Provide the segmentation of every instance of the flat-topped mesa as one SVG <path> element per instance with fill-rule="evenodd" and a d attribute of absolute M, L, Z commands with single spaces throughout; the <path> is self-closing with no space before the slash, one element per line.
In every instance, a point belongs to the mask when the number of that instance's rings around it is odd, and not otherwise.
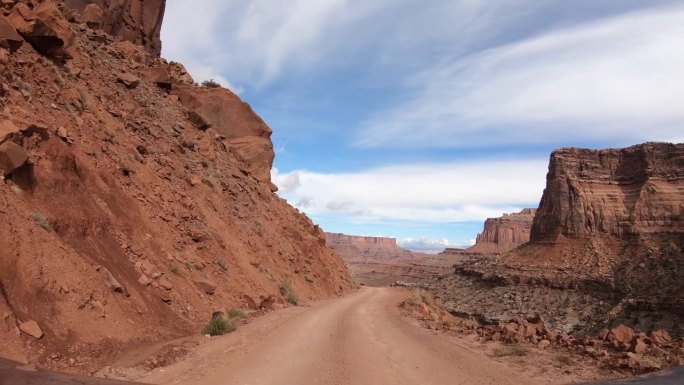
<path fill-rule="evenodd" d="M 482 272 L 512 282 L 526 282 L 541 283 L 557 287 L 585 288 L 615 291 L 647 305 L 684 312 L 684 288 L 681 283 L 684 267 L 684 144 L 647 143 L 626 148 L 598 150 L 568 148 L 554 151 L 551 156 L 546 187 L 532 226 L 530 241 L 489 264 Z"/>
<path fill-rule="evenodd" d="M 162 46 L 160 34 L 165 8 L 166 0 L 63 0 L 64 5 L 69 9 L 78 11 L 89 25 L 98 24 L 101 29 L 114 36 L 118 36 L 126 40 L 145 47 L 148 52 L 156 57 L 160 56 Z"/>
<path fill-rule="evenodd" d="M 537 209 L 526 208 L 518 213 L 505 214 L 501 217 L 495 218 L 490 218 L 485 221 L 483 232 L 477 235 L 476 244 L 468 249 L 469 252 L 475 252 L 485 254 L 496 254 L 508 251 L 529 241 L 532 223 Z"/>
<path fill-rule="evenodd" d="M 589 234 L 620 236 L 627 234 L 677 231 L 684 232 L 684 214 L 682 210 L 684 202 L 684 144 L 648 143 L 621 149 L 594 150 L 570 148 L 554 151 L 551 156 L 546 188 L 532 226 L 531 241 L 554 240 L 557 236 L 578 237 Z"/>
<path fill-rule="evenodd" d="M 338 233 L 326 233 L 326 237 L 327 245 L 331 248 L 347 262 L 354 261 L 380 261 L 402 259 L 413 259 L 413 253 L 398 246 L 395 238 L 382 237 L 354 236 Z"/>

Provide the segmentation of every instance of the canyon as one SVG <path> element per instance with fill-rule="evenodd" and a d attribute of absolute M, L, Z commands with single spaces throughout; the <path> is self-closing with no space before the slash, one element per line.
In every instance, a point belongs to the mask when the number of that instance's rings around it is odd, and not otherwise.
<path fill-rule="evenodd" d="M 538 383 L 541 369 L 547 383 L 647 372 L 684 363 L 684 144 L 648 143 L 620 149 L 562 148 L 551 153 L 545 189 L 538 207 L 486 220 L 474 246 L 431 255 L 401 249 L 394 238 L 329 234 L 279 196 L 270 175 L 275 155 L 270 126 L 237 94 L 215 84 L 198 85 L 182 64 L 162 59 L 160 32 L 166 0 L 8 0 L 0 2 L 0 297 L 0 385 L 5 373 L 34 372 L 36 367 L 76 373 L 164 383 L 224 383 L 229 376 L 248 381 L 308 383 L 313 377 L 341 383 L 403 383 L 449 382 L 458 377 L 473 383 Z M 500 358 L 488 345 L 525 351 L 533 365 L 546 358 L 578 360 L 579 366 L 548 364 L 521 375 L 519 362 L 493 362 Z M 205 328 L 233 311 L 242 330 L 216 338 Z M 580 366 L 610 368 L 607 374 Z"/>
<path fill-rule="evenodd" d="M 273 158 L 270 128 L 250 107 L 228 89 L 199 87 L 181 64 L 160 59 L 159 32 L 165 1 L 25 1 L 2 1 L 0 23 L 0 207 L 0 356 L 49 368 L 88 373 L 136 347 L 198 333 L 215 312 L 236 308 L 262 312 L 286 306 L 288 296 L 302 302 L 338 296 L 356 289 L 341 258 L 325 246 L 325 235 L 311 220 L 276 195 L 269 174 Z"/>

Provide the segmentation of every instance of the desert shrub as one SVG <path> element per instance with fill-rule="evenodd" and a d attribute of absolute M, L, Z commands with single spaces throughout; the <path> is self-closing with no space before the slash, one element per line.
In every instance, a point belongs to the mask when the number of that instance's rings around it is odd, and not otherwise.
<path fill-rule="evenodd" d="M 178 275 L 179 273 L 179 269 L 178 265 L 174 264 L 170 267 L 170 271 L 174 274 Z"/>
<path fill-rule="evenodd" d="M 209 88 L 219 88 L 222 86 L 212 78 L 213 79 L 209 79 L 205 80 L 201 83 L 202 87 Z"/>
<path fill-rule="evenodd" d="M 225 272 L 229 271 L 228 270 L 228 268 L 224 260 L 222 259 L 218 259 L 216 262 L 219 267 Z"/>
<path fill-rule="evenodd" d="M 51 230 L 51 226 L 49 222 L 43 214 L 39 212 L 38 212 L 31 214 L 31 219 L 37 224 L 46 230 L 49 231 Z"/>
<path fill-rule="evenodd" d="M 228 320 L 227 320 L 225 316 L 221 314 L 212 318 L 207 325 L 203 328 L 202 333 L 206 335 L 217 336 L 226 334 L 235 331 L 236 327 Z"/>
<path fill-rule="evenodd" d="M 280 290 L 281 294 L 285 297 L 288 302 L 294 305 L 298 305 L 300 301 L 298 296 L 294 290 L 292 283 L 287 277 L 280 285 Z"/>
<path fill-rule="evenodd" d="M 227 315 L 229 319 L 240 318 L 247 318 L 247 314 L 241 309 L 230 309 L 227 313 Z"/>

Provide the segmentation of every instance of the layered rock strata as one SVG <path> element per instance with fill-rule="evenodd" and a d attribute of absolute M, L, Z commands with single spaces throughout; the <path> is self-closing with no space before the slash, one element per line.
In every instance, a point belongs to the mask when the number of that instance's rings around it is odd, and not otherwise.
<path fill-rule="evenodd" d="M 511 250 L 529 241 L 531 229 L 536 210 L 527 208 L 518 213 L 506 214 L 497 218 L 490 218 L 485 221 L 483 232 L 477 235 L 476 244 L 468 249 L 469 252 L 475 252 L 485 254 L 497 254 Z"/>

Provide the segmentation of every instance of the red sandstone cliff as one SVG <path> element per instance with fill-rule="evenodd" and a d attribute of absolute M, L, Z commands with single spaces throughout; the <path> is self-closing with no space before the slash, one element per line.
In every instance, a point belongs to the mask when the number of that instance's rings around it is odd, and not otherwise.
<path fill-rule="evenodd" d="M 262 174 L 270 165 L 268 136 L 262 137 L 267 161 L 256 166 L 235 140 L 271 131 L 249 107 L 228 91 L 211 91 L 227 107 L 213 115 L 204 111 L 206 99 L 188 107 L 173 93 L 175 89 L 205 95 L 205 90 L 188 86 L 192 81 L 179 65 L 155 58 L 131 42 L 117 40 L 92 23 L 82 23 L 51 1 L 2 1 L 0 20 L 0 342 L 0 356 L 75 371 L 86 371 L 105 363 L 119 352 L 143 344 L 199 332 L 213 312 L 233 308 L 269 308 L 282 299 L 280 287 L 287 282 L 303 301 L 341 294 L 355 287 L 341 259 L 325 246 L 324 232 L 273 192 Z M 117 3 L 127 9 L 113 25 L 130 25 L 143 35 L 148 28 L 129 16 L 163 9 L 163 2 L 132 1 L 102 2 L 109 9 Z M 240 129 L 238 135 L 220 124 L 226 121 Z M 133 40 L 154 47 L 143 38 Z"/>
<path fill-rule="evenodd" d="M 684 144 L 647 143 L 622 149 L 592 150 L 570 148 L 556 151 L 551 155 L 546 188 L 533 223 L 530 242 L 503 256 L 499 261 L 489 266 L 487 274 L 512 277 L 564 286 L 602 285 L 642 302 L 674 308 L 684 309 Z"/>
<path fill-rule="evenodd" d="M 529 241 L 530 239 L 530 233 L 536 209 L 523 209 L 520 213 L 505 214 L 501 217 L 495 218 L 490 218 L 485 221 L 483 232 L 477 235 L 476 244 L 468 249 L 469 252 L 475 252 L 485 254 L 497 254 L 508 251 Z"/>
<path fill-rule="evenodd" d="M 327 245 L 330 247 L 347 262 L 366 262 L 383 261 L 403 259 L 413 259 L 415 254 L 398 246 L 395 238 L 379 237 L 354 236 L 338 233 L 326 233 L 326 237 Z"/>

